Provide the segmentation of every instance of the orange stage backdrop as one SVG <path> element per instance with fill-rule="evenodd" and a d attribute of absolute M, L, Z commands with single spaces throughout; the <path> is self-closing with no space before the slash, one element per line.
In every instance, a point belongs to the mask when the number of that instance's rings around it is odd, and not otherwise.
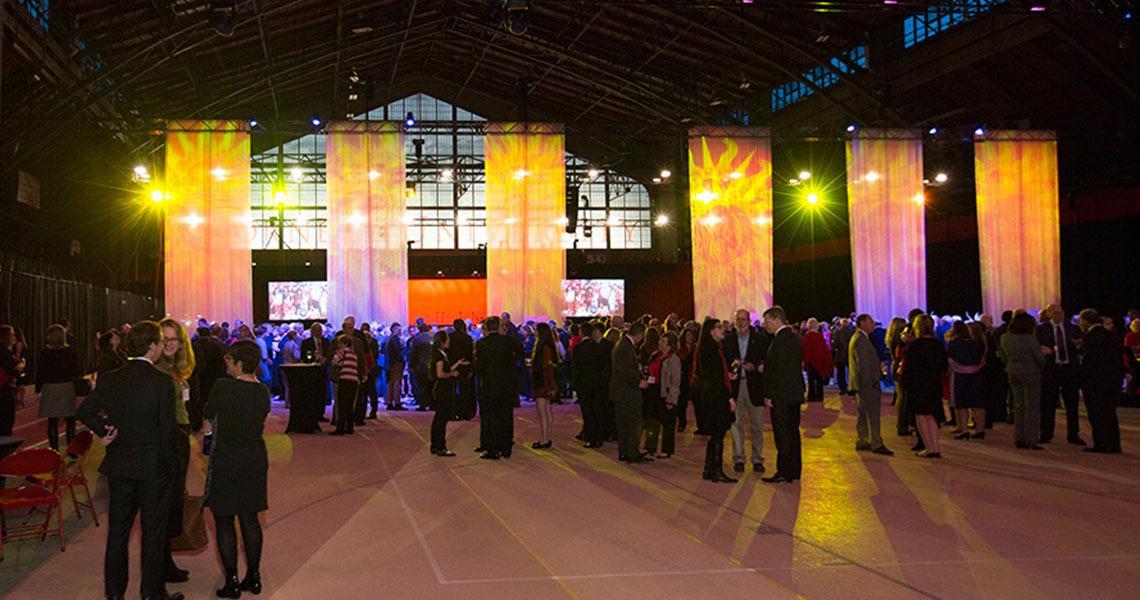
<path fill-rule="evenodd" d="M 450 324 L 455 318 L 471 319 L 475 324 L 488 315 L 487 308 L 487 279 L 413 279 L 408 281 L 409 310 L 404 324 L 415 323 L 415 318 L 422 317 L 427 323 L 442 324 Z"/>
<path fill-rule="evenodd" d="M 565 142 L 561 124 L 488 123 L 485 145 L 487 254 L 487 308 L 491 313 L 510 312 L 516 321 L 559 318 L 563 303 L 561 282 L 565 274 L 565 252 L 561 245 L 565 204 Z"/>
<path fill-rule="evenodd" d="M 913 308 L 926 309 L 926 274 L 922 143 L 920 130 L 857 130 L 847 144 L 846 156 L 849 221 L 856 311 L 869 314 L 884 324 L 896 316 L 904 316 Z"/>
<path fill-rule="evenodd" d="M 1060 299 L 1060 253 L 1057 145 L 1054 132 L 1030 131 L 989 131 L 975 142 L 975 170 L 980 266 L 984 311 L 996 316 L 1004 310 L 1023 308 L 1034 311 Z"/>
<path fill-rule="evenodd" d="M 405 164 L 404 137 L 398 123 L 384 122 L 351 121 L 329 123 L 327 129 L 327 184 L 329 239 L 327 266 L 329 286 L 329 319 L 336 324 L 346 315 L 387 323 L 403 319 L 408 313 L 407 276 L 407 234 L 405 221 Z"/>
<path fill-rule="evenodd" d="M 698 320 L 708 315 L 729 319 L 735 309 L 744 308 L 754 312 L 762 311 L 772 305 L 772 162 L 769 130 L 760 128 L 700 127 L 689 131 L 690 197 L 693 257 L 694 314 Z"/>
<path fill-rule="evenodd" d="M 250 146 L 248 124 L 243 121 L 200 121 L 184 120 L 167 122 L 164 190 L 169 197 L 165 202 L 164 241 L 165 303 L 167 314 L 184 323 L 191 323 L 201 317 L 213 320 L 252 322 L 252 304 Z"/>

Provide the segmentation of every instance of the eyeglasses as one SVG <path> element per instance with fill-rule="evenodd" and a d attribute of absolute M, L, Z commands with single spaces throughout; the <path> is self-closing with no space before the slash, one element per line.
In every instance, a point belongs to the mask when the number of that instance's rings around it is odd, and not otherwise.
<path fill-rule="evenodd" d="M 180 343 L 180 339 L 176 337 L 172 337 L 174 338 L 163 338 L 163 343 L 168 344 L 173 344 Z"/>

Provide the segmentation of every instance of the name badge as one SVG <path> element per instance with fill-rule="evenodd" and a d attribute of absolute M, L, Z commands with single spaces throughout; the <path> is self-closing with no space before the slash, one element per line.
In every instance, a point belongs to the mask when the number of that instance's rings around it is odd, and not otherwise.
<path fill-rule="evenodd" d="M 190 392 L 189 388 L 184 388 L 182 391 L 182 401 L 185 403 L 189 401 L 190 399 Z"/>

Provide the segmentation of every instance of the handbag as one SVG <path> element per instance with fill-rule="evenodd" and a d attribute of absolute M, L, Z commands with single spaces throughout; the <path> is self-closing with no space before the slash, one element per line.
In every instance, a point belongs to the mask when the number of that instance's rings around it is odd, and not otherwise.
<path fill-rule="evenodd" d="M 203 497 L 186 494 L 184 498 L 183 523 L 182 533 L 170 540 L 171 551 L 199 551 L 206 547 L 209 541 L 203 515 Z"/>

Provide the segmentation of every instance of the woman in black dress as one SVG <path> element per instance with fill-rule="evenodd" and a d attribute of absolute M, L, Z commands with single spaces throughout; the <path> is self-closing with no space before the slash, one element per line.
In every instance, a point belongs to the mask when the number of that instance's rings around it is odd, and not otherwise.
<path fill-rule="evenodd" d="M 715 482 L 733 483 L 737 481 L 723 473 L 724 438 L 734 420 L 735 403 L 731 393 L 731 382 L 737 376 L 730 372 L 721 344 L 725 336 L 724 323 L 707 316 L 702 325 L 696 353 L 695 380 L 699 399 L 704 405 L 705 428 L 710 437 L 706 449 L 704 479 Z"/>
<path fill-rule="evenodd" d="M 25 363 L 23 359 L 15 355 L 16 337 L 14 328 L 7 325 L 0 325 L 0 436 L 11 436 L 14 426 L 18 392 L 17 387 L 18 380 L 25 374 Z"/>
<path fill-rule="evenodd" d="M 97 351 L 94 371 L 98 374 L 108 372 L 123 366 L 127 363 L 127 358 L 125 354 L 120 348 L 121 339 L 118 331 L 111 329 L 99 335 L 97 342 Z"/>
<path fill-rule="evenodd" d="M 434 381 L 433 386 L 434 415 L 431 425 L 431 453 L 437 456 L 452 457 L 456 454 L 446 448 L 446 425 L 455 416 L 456 404 L 456 384 L 455 379 L 459 374 L 458 367 L 469 364 L 465 359 L 452 364 L 445 353 L 450 344 L 450 339 L 446 331 L 440 330 L 433 336 L 431 354 L 431 377 Z"/>
<path fill-rule="evenodd" d="M 238 598 L 244 590 L 258 595 L 262 589 L 259 570 L 263 538 L 258 513 L 267 510 L 267 451 L 262 437 L 264 422 L 270 410 L 269 390 L 257 378 L 262 352 L 253 341 L 237 341 L 228 348 L 225 357 L 227 371 L 232 379 L 218 379 L 205 406 L 205 417 L 213 422 L 214 440 L 207 476 L 204 505 L 209 506 L 214 515 L 218 550 L 225 574 L 225 586 L 215 591 L 218 597 Z M 247 566 L 247 576 L 239 583 L 237 576 L 237 540 L 234 522 L 235 515 L 240 524 Z"/>
<path fill-rule="evenodd" d="M 62 417 L 66 422 L 66 438 L 68 445 L 76 433 L 76 417 L 77 382 L 83 376 L 78 355 L 72 347 L 67 344 L 65 329 L 60 325 L 54 324 L 48 328 L 45 339 L 46 347 L 39 352 L 36 364 L 35 389 L 40 395 L 38 415 L 47 420 L 47 432 L 50 448 L 59 451 L 59 421 Z"/>
<path fill-rule="evenodd" d="M 927 315 L 919 315 L 914 318 L 913 329 L 917 338 L 908 344 L 901 367 L 901 374 L 909 409 L 915 416 L 918 433 L 925 448 L 916 455 L 925 458 L 941 458 L 936 415 L 944 410 L 942 403 L 942 377 L 948 368 L 947 354 L 942 342 L 935 337 L 932 318 Z"/>

